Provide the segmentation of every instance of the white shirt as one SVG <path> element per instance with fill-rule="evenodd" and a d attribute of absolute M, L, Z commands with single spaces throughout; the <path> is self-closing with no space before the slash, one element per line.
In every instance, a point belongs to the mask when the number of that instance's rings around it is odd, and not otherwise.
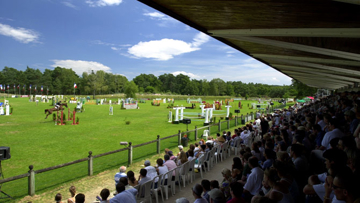
<path fill-rule="evenodd" d="M 152 166 L 148 166 L 144 168 L 147 170 L 147 175 L 145 175 L 151 179 L 153 179 L 156 175 L 157 177 L 157 174 L 156 169 Z"/>
<path fill-rule="evenodd" d="M 246 134 L 245 131 L 243 131 L 240 136 L 240 137 L 243 141 L 246 146 L 248 145 L 248 137 L 250 136 L 250 132 L 248 130 Z"/>
<path fill-rule="evenodd" d="M 344 136 L 344 134 L 337 128 L 333 130 L 328 132 L 325 134 L 321 144 L 324 147 L 326 147 L 326 149 L 330 149 L 330 141 L 335 138 L 340 138 Z"/>
<path fill-rule="evenodd" d="M 250 174 L 248 177 L 246 182 L 243 188 L 251 193 L 249 194 L 256 195 L 260 192 L 262 186 L 262 182 L 264 174 L 264 172 L 260 167 L 256 167 L 252 169 Z"/>
<path fill-rule="evenodd" d="M 322 120 L 321 120 L 316 124 L 319 124 L 320 125 L 322 130 L 324 130 L 324 128 L 326 125 L 324 121 Z"/>
<path fill-rule="evenodd" d="M 160 175 L 167 173 L 169 171 L 167 167 L 168 166 L 159 166 L 158 168 L 159 172 L 159 176 Z M 168 177 L 167 174 L 164 178 L 165 179 L 169 178 Z M 158 180 L 154 181 L 157 182 L 157 181 Z"/>

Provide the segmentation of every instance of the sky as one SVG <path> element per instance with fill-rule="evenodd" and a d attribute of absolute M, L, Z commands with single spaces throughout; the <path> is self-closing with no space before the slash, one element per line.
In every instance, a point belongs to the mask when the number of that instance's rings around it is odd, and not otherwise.
<path fill-rule="evenodd" d="M 237 81 L 259 83 L 275 85 L 291 85 L 291 78 L 252 58 L 220 42 L 213 38 L 135 0 L 0 0 L 0 71 L 6 66 L 21 70 L 25 70 L 27 66 L 42 71 L 46 69 L 53 69 L 58 66 L 65 68 L 71 68 L 80 76 L 85 72 L 101 70 L 126 76 L 130 80 L 141 74 L 153 74 L 157 76 L 167 73 L 188 75 L 192 79 L 205 79 L 209 81 L 215 78 L 220 78 L 226 81 Z"/>

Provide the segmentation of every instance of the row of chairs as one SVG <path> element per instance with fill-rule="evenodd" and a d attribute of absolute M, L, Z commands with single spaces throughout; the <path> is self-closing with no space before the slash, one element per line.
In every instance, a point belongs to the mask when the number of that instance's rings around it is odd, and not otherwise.
<path fill-rule="evenodd" d="M 231 156 L 231 152 L 234 151 L 235 156 L 239 153 L 241 145 L 240 144 L 240 138 L 234 142 L 233 146 L 231 146 L 231 142 L 225 142 L 222 146 L 218 146 L 214 147 L 209 151 L 205 153 L 199 157 L 197 163 L 195 158 L 189 161 L 166 173 L 155 177 L 151 180 L 135 188 L 139 191 L 137 198 L 137 202 L 142 202 L 148 200 L 151 202 L 154 195 L 157 203 L 159 202 L 158 194 L 159 195 L 164 203 L 164 192 L 167 201 L 168 198 L 169 188 L 173 196 L 175 195 L 176 189 L 176 182 L 178 185 L 181 192 L 181 182 L 184 187 L 195 180 L 195 169 L 199 171 L 202 179 L 203 177 L 203 172 L 210 171 L 210 169 L 214 167 L 215 164 L 222 161 Z M 173 174 L 175 175 L 173 179 Z"/>

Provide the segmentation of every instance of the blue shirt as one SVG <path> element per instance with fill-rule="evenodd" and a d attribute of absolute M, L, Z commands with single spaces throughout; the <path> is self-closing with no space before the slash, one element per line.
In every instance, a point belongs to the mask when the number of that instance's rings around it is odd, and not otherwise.
<path fill-rule="evenodd" d="M 116 173 L 114 177 L 115 183 L 117 185 L 120 179 L 120 178 L 125 177 L 126 177 L 128 176 L 124 173 L 123 173 L 117 172 L 119 173 Z"/>
<path fill-rule="evenodd" d="M 138 191 L 136 189 L 132 188 L 133 189 L 126 190 L 121 192 L 111 199 L 110 198 L 110 203 L 118 203 L 122 202 L 131 203 L 136 203 L 136 199 L 135 196 L 136 196 Z"/>

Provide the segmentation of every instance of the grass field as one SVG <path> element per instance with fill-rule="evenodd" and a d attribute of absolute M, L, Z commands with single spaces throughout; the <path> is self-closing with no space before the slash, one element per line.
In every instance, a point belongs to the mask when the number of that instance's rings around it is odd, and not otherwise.
<path fill-rule="evenodd" d="M 157 139 L 157 135 L 164 137 L 178 133 L 179 130 L 186 131 L 186 124 L 169 124 L 167 118 L 168 113 L 167 104 L 162 104 L 158 106 L 151 106 L 151 101 L 139 104 L 140 109 L 130 110 L 120 110 L 120 105 L 114 105 L 114 115 L 109 115 L 109 105 L 84 105 L 85 112 L 75 114 L 80 120 L 80 124 L 75 126 L 70 125 L 60 126 L 55 126 L 51 116 L 45 120 L 44 109 L 52 107 L 47 103 L 39 103 L 29 102 L 27 98 L 9 98 L 10 103 L 13 108 L 13 116 L 0 116 L 0 145 L 11 147 L 11 159 L 2 161 L 3 173 L 5 178 L 26 173 L 29 165 L 33 165 L 35 170 L 41 169 L 87 157 L 88 151 L 92 151 L 94 155 L 122 148 L 119 144 L 120 140 L 130 142 L 134 145 Z M 36 174 L 36 190 L 37 194 L 55 187 L 62 183 L 85 177 L 87 173 L 87 161 L 44 173 Z M 116 168 L 123 163 L 127 163 L 127 151 L 118 153 L 94 159 L 94 173 L 98 173 L 108 169 Z M 13 197 L 18 198 L 27 195 L 27 178 L 2 184 L 2 189 Z M 156 142 L 133 150 L 134 161 L 143 157 L 152 155 L 156 153 Z M 161 149 L 177 145 L 177 137 L 161 141 Z M 188 126 L 189 130 L 203 126 L 203 121 L 194 121 Z M 246 105 L 255 101 L 242 101 L 243 107 L 241 115 L 251 111 Z M 174 105 L 192 106 L 184 101 L 178 100 Z M 238 103 L 234 101 L 231 105 L 231 112 L 237 109 Z M 186 109 L 185 112 L 202 112 L 197 104 L 197 109 L 192 110 Z M 69 108 L 73 109 L 77 105 L 69 103 Z M 126 125 L 125 121 L 130 121 L 130 125 Z M 223 107 L 223 114 L 227 109 Z M 1 202 L 9 202 L 6 200 L 0 201 Z"/>

